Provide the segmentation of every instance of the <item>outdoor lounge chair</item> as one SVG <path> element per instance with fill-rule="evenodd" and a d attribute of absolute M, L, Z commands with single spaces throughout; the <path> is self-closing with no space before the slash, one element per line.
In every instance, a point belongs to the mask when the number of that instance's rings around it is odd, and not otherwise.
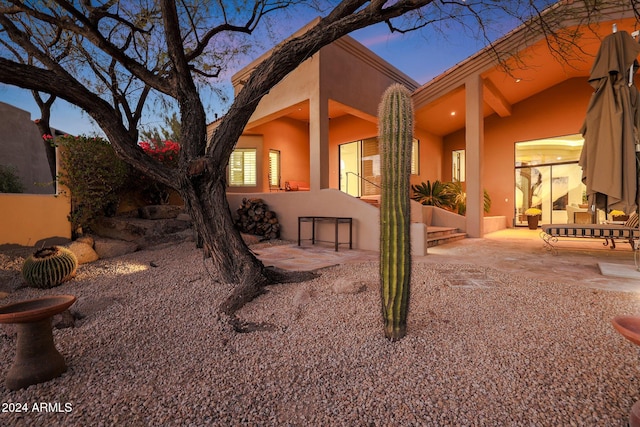
<path fill-rule="evenodd" d="M 615 250 L 616 245 L 616 240 L 623 240 L 629 243 L 632 249 L 635 247 L 633 241 L 640 238 L 640 231 L 638 228 L 638 214 L 634 213 L 624 224 L 545 224 L 541 226 L 542 230 L 540 236 L 544 243 L 546 249 L 556 252 L 554 244 L 561 238 L 589 238 L 604 239 L 603 245 L 608 246 Z"/>

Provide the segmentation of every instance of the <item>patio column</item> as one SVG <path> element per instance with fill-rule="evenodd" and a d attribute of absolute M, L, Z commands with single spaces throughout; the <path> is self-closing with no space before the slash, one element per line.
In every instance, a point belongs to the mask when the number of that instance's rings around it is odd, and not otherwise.
<path fill-rule="evenodd" d="M 329 188 L 329 126 L 328 99 L 322 92 L 320 87 L 318 86 L 315 93 L 310 98 L 309 126 L 310 160 L 310 190 L 314 191 L 322 189 Z"/>
<path fill-rule="evenodd" d="M 483 97 L 483 84 L 481 75 L 477 74 L 469 77 L 465 82 L 466 104 L 466 191 L 467 195 L 466 200 L 467 207 L 466 212 L 467 233 L 469 237 L 483 237 L 483 181 L 482 183 L 484 136 Z"/>

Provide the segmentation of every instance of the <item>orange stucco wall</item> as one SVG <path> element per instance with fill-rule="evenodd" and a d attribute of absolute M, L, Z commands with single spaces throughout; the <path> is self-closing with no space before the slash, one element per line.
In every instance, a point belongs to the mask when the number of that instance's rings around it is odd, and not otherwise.
<path fill-rule="evenodd" d="M 54 237 L 71 238 L 71 224 L 67 219 L 71 206 L 69 197 L 61 195 L 5 194 L 0 194 L 0 240 L 0 244 L 16 244 L 26 246 L 33 246 L 39 241 Z"/>
<path fill-rule="evenodd" d="M 443 153 L 443 143 L 442 138 L 416 127 L 414 131 L 414 135 L 420 142 L 419 150 L 420 161 L 419 174 L 411 176 L 411 184 L 415 185 L 428 180 L 433 181 L 442 177 Z"/>
<path fill-rule="evenodd" d="M 70 189 L 58 183 L 57 194 L 16 194 L 0 193 L 0 244 L 16 244 L 26 246 L 34 246 L 37 242 L 43 241 L 46 246 L 46 240 L 55 237 L 71 238 L 72 233 L 71 224 L 68 219 L 71 209 Z M 58 161 L 57 166 L 58 175 L 62 170 Z"/>
<path fill-rule="evenodd" d="M 515 143 L 524 141 L 579 133 L 593 89 L 587 82 L 587 78 L 574 78 L 559 84 L 512 106 L 512 113 L 510 117 L 501 118 L 494 114 L 485 119 L 485 126 L 483 170 L 483 184 L 492 199 L 492 203 L 490 215 L 501 215 L 507 217 L 508 224 L 512 224 L 514 212 L 514 198 L 515 176 L 514 170 L 515 156 Z M 451 161 L 452 151 L 465 148 L 464 129 L 444 137 L 442 164 L 442 181 L 451 181 Z"/>
<path fill-rule="evenodd" d="M 263 144 L 263 155 L 261 159 L 262 171 L 258 171 L 262 176 L 262 191 L 269 192 L 268 174 L 269 168 L 269 150 L 280 150 L 281 170 L 281 188 L 288 181 L 309 182 L 310 157 L 309 152 L 309 131 L 307 123 L 284 117 L 267 123 L 252 129 L 252 132 L 262 134 Z"/>

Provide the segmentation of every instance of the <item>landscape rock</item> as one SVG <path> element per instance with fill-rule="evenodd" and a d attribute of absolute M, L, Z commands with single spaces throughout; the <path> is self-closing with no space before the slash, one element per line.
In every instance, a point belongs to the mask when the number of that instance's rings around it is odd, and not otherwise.
<path fill-rule="evenodd" d="M 139 218 L 117 217 L 101 217 L 92 226 L 93 232 L 98 236 L 112 239 L 123 240 L 136 243 L 141 247 L 146 247 L 150 244 L 161 243 L 172 240 L 171 234 L 180 233 L 191 228 L 191 222 L 174 219 L 162 219 L 152 220 Z M 183 240 L 182 234 L 178 238 L 178 240 Z"/>
<path fill-rule="evenodd" d="M 157 219 L 173 219 L 177 217 L 182 210 L 182 206 L 168 205 L 150 205 L 139 208 L 138 211 L 140 218 L 156 220 Z"/>
<path fill-rule="evenodd" d="M 84 264 L 88 263 L 93 262 L 99 259 L 99 256 L 96 252 L 91 245 L 78 241 L 74 241 L 67 245 L 67 247 L 76 257 L 79 264 Z"/>
<path fill-rule="evenodd" d="M 53 236 L 37 241 L 33 246 L 34 248 L 38 248 L 33 251 L 46 247 L 57 246 L 62 246 L 66 245 L 72 241 L 69 238 L 57 236 Z"/>
<path fill-rule="evenodd" d="M 356 294 L 362 292 L 367 289 L 367 284 L 362 281 L 354 281 L 347 278 L 340 277 L 335 280 L 332 287 L 334 294 Z"/>
<path fill-rule="evenodd" d="M 92 225 L 92 229 L 96 235 L 113 239 L 131 241 L 135 241 L 144 237 L 147 228 L 152 227 L 145 222 L 137 218 L 113 217 L 102 217 L 95 221 L 96 222 Z"/>
<path fill-rule="evenodd" d="M 95 240 L 94 246 L 97 253 L 102 259 L 117 257 L 137 251 L 139 247 L 137 243 L 121 240 L 97 237 Z"/>
<path fill-rule="evenodd" d="M 75 241 L 77 242 L 84 243 L 92 247 L 94 246 L 94 239 L 92 236 L 88 235 L 83 235 L 85 236 L 78 237 Z"/>

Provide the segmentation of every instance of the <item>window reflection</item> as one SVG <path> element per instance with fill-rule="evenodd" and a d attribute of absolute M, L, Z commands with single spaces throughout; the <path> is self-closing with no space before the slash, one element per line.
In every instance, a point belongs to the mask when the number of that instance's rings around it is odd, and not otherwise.
<path fill-rule="evenodd" d="M 516 225 L 522 225 L 527 223 L 525 212 L 528 208 L 537 208 L 542 210 L 542 223 L 583 223 L 590 220 L 586 214 L 585 187 L 581 180 L 582 171 L 578 163 L 583 143 L 582 135 L 570 135 L 533 141 L 519 142 L 515 144 L 515 190 L 516 212 L 515 219 Z"/>

